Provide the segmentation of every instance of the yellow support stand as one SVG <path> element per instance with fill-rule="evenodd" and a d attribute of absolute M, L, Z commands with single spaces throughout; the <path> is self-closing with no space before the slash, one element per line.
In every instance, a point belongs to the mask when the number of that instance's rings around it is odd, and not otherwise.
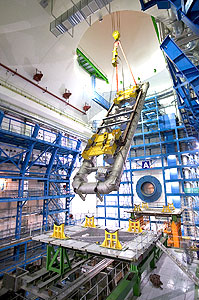
<path fill-rule="evenodd" d="M 170 210 L 175 210 L 175 208 L 173 204 L 173 203 L 169 204 L 168 205 Z"/>
<path fill-rule="evenodd" d="M 129 227 L 127 231 L 130 232 L 137 233 L 141 233 L 142 231 L 142 229 L 140 225 L 140 221 L 139 220 L 135 220 L 129 219 Z"/>
<path fill-rule="evenodd" d="M 84 227 L 96 228 L 96 225 L 94 223 L 94 216 L 90 217 L 86 216 L 85 218 L 85 222 Z"/>
<path fill-rule="evenodd" d="M 141 209 L 140 205 L 138 205 L 134 204 L 134 206 L 133 210 L 136 211 L 141 211 Z"/>
<path fill-rule="evenodd" d="M 105 239 L 103 243 L 101 245 L 102 247 L 114 249 L 118 250 L 122 250 L 122 246 L 120 242 L 119 243 L 119 239 L 118 230 L 114 231 L 116 232 L 111 232 L 107 229 L 105 229 Z"/>
<path fill-rule="evenodd" d="M 53 235 L 51 237 L 57 238 L 60 239 L 66 239 L 66 237 L 64 233 L 64 224 L 59 225 L 55 225 L 54 223 Z"/>
<path fill-rule="evenodd" d="M 169 205 L 165 206 L 166 205 L 163 205 L 162 212 L 172 212 L 170 209 Z"/>
<path fill-rule="evenodd" d="M 142 209 L 148 209 L 149 207 L 148 208 L 148 203 L 142 202 Z"/>

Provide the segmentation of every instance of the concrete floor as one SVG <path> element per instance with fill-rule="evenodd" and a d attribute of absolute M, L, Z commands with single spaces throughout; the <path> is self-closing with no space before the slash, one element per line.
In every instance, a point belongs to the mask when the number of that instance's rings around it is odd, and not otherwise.
<path fill-rule="evenodd" d="M 145 275 L 141 283 L 141 297 L 128 297 L 128 300 L 160 300 L 195 300 L 199 298 L 194 298 L 195 292 L 195 286 L 193 282 L 179 269 L 177 265 L 174 264 L 166 254 L 163 254 L 157 264 L 157 268 L 151 272 Z M 163 289 L 157 288 L 153 286 L 149 279 L 149 275 L 154 273 L 160 275 L 160 278 L 163 284 Z M 193 263 L 189 268 L 195 273 L 196 268 L 197 264 Z M 182 253 L 174 251 L 176 257 L 182 260 Z"/>

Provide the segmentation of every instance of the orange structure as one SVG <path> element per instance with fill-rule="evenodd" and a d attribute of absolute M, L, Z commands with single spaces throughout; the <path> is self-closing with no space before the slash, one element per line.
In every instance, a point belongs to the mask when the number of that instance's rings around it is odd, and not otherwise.
<path fill-rule="evenodd" d="M 170 222 L 166 223 L 165 222 L 165 226 L 164 233 L 167 233 L 168 234 L 168 238 L 167 245 L 171 247 L 179 248 L 180 246 L 180 242 L 182 237 L 181 228 L 181 219 L 176 217 L 174 218 L 173 216 L 171 224 Z"/>

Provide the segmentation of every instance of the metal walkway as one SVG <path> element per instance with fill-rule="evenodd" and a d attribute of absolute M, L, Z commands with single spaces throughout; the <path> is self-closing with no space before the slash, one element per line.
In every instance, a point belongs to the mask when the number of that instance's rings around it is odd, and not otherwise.
<path fill-rule="evenodd" d="M 199 286 L 199 278 L 198 278 L 189 270 L 188 269 L 184 264 L 182 264 L 180 260 L 176 258 L 176 256 L 168 249 L 158 240 L 156 243 L 156 244 L 164 253 L 168 255 L 173 262 L 190 278 L 195 284 Z"/>

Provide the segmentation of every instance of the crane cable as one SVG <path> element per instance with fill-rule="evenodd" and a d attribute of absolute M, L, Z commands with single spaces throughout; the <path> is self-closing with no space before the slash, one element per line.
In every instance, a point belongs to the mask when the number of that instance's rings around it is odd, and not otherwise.
<path fill-rule="evenodd" d="M 116 30 L 119 31 L 120 31 L 120 12 L 113 12 L 112 15 L 112 32 Z M 117 62 L 115 67 L 116 69 L 116 84 L 117 92 L 119 92 L 119 86 L 118 71 L 118 64 Z M 115 41 L 114 46 L 117 42 L 117 48 L 119 44 L 118 41 Z"/>
<path fill-rule="evenodd" d="M 116 63 L 116 68 L 115 66 L 116 70 L 116 80 L 117 94 L 119 91 L 119 86 L 118 73 L 118 63 Z"/>
<path fill-rule="evenodd" d="M 111 15 L 112 28 L 112 32 L 115 31 L 115 15 L 114 11 Z"/>
<path fill-rule="evenodd" d="M 112 73 L 111 87 L 109 99 L 109 103 L 111 103 L 112 93 L 113 83 L 114 71 L 114 67 Z"/>
<path fill-rule="evenodd" d="M 119 45 L 126 63 L 132 76 L 133 80 L 135 85 L 137 85 L 136 81 L 134 76 L 130 65 L 128 62 L 127 58 L 125 54 L 121 43 L 119 39 L 120 37 L 119 30 L 120 32 L 120 12 L 113 12 L 111 15 L 112 27 L 113 33 L 116 32 L 118 32 L 118 36 L 115 38 L 114 47 L 114 51 L 117 51 Z M 118 70 L 118 64 L 117 59 L 116 57 L 114 64 L 115 70 L 116 68 L 116 80 L 117 94 L 119 91 L 119 87 Z M 124 88 L 124 75 L 122 74 L 123 76 L 123 90 Z M 123 72 L 123 66 L 122 68 L 122 72 Z M 117 29 L 116 27 L 117 24 Z"/>
<path fill-rule="evenodd" d="M 115 12 L 111 13 L 112 31 L 112 32 L 116 30 L 120 31 L 120 12 L 116 11 L 118 12 Z"/>
<path fill-rule="evenodd" d="M 123 63 L 119 55 L 118 57 L 121 63 L 122 71 L 122 79 L 123 87 L 123 91 L 125 89 L 124 80 L 124 72 Z"/>
<path fill-rule="evenodd" d="M 116 31 L 120 32 L 120 12 L 114 12 L 111 14 L 112 26 L 112 32 Z M 126 63 L 132 76 L 133 80 L 135 85 L 137 85 L 136 81 L 131 68 L 130 64 L 128 62 L 127 58 L 125 54 L 120 40 L 119 39 L 115 41 L 114 46 L 116 42 L 117 43 L 117 47 L 120 46 L 120 48 L 124 57 Z M 115 67 L 116 69 L 116 80 L 117 92 L 119 91 L 119 87 L 118 70 L 118 64 L 117 62 Z"/>
<path fill-rule="evenodd" d="M 129 64 L 125 54 L 122 46 L 120 41 L 119 40 L 119 45 L 120 47 L 125 60 L 128 67 L 132 76 L 133 80 L 135 84 L 136 85 L 137 85 L 136 81 L 131 68 Z"/>
<path fill-rule="evenodd" d="M 117 25 L 117 29 L 120 33 L 120 12 L 116 12 Z"/>

